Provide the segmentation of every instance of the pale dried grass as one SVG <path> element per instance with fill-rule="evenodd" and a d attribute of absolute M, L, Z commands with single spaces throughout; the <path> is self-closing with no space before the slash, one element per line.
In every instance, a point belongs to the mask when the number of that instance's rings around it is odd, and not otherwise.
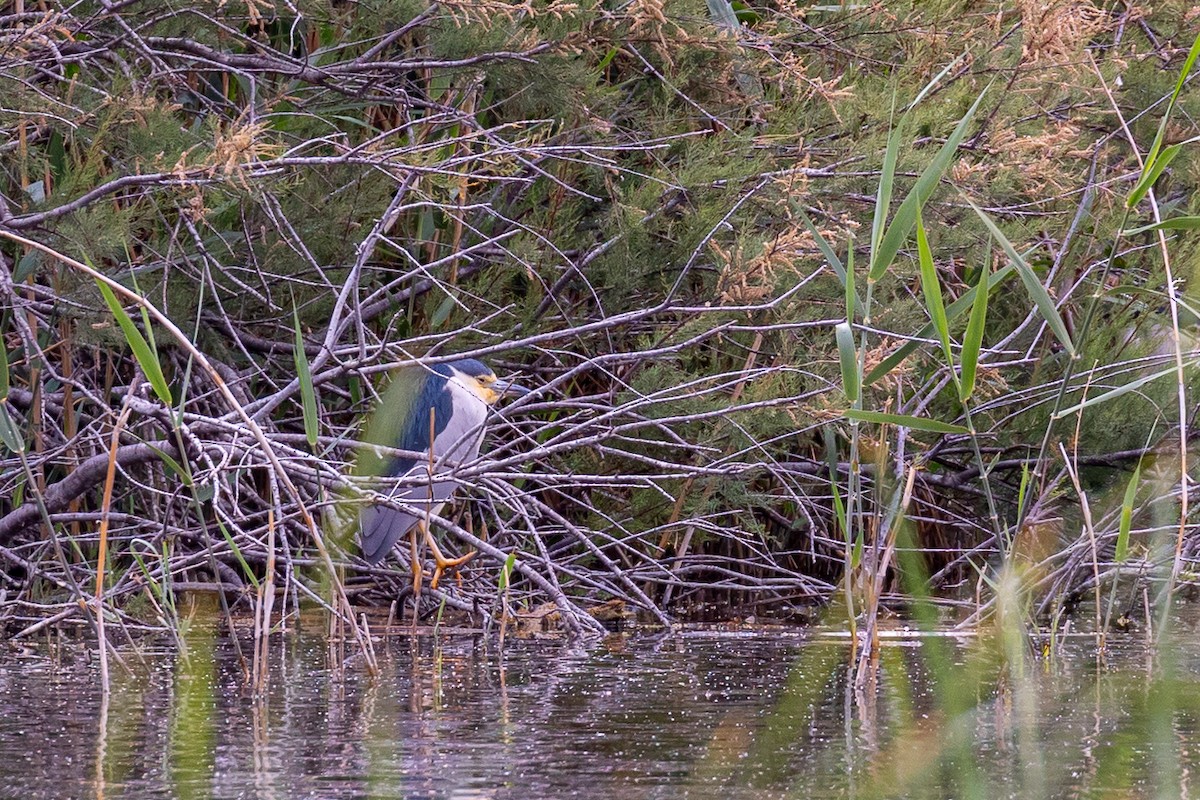
<path fill-rule="evenodd" d="M 1017 0 L 1016 4 L 1021 16 L 1024 39 L 1022 49 L 1022 62 L 1028 64 L 1069 65 L 1084 62 L 1083 51 L 1091 40 L 1108 27 L 1109 19 L 1106 13 L 1088 0 Z"/>

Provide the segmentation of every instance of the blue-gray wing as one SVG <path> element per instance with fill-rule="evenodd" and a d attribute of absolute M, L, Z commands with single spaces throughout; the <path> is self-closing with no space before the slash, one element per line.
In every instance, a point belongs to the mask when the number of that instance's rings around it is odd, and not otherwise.
<path fill-rule="evenodd" d="M 439 514 L 442 507 L 454 492 L 455 482 L 448 480 L 436 480 L 431 484 L 400 487 L 388 495 L 400 502 L 414 507 L 420 511 L 419 515 L 378 504 L 369 507 L 363 511 L 361 519 L 361 541 L 363 554 L 368 563 L 375 564 L 383 560 L 395 544 L 425 517 L 425 512 Z M 427 472 L 419 467 L 414 472 Z"/>

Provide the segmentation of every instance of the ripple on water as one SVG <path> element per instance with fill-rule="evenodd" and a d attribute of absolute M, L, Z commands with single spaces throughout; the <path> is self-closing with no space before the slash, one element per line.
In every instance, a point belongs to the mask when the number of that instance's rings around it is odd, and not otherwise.
<path fill-rule="evenodd" d="M 209 631 L 190 643 L 187 659 L 168 653 L 127 659 L 133 674 L 114 669 L 113 694 L 104 714 L 94 667 L 79 648 L 69 662 L 15 657 L 0 663 L 0 768 L 6 797 L 99 797 L 478 798 L 841 797 L 872 793 L 872 780 L 908 780 L 921 769 L 952 786 L 959 769 L 986 779 L 1002 796 L 1020 797 L 1033 784 L 1063 790 L 1094 785 L 1102 754 L 1130 735 L 1118 712 L 1146 694 L 1146 649 L 1130 643 L 1100 660 L 1087 640 L 1066 641 L 1057 660 L 1029 661 L 1020 687 L 983 665 L 975 640 L 944 639 L 958 677 L 975 668 L 976 686 L 961 714 L 950 718 L 922 638 L 884 641 L 876 685 L 855 687 L 847 666 L 848 642 L 835 637 L 743 631 L 685 631 L 677 635 L 620 637 L 590 647 L 513 641 L 502 657 L 478 638 L 388 642 L 378 645 L 381 673 L 375 680 L 354 668 L 334 669 L 324 642 L 312 637 L 291 638 L 272 649 L 271 691 L 258 701 L 245 689 L 242 664 L 233 643 Z M 1149 740 L 1126 752 L 1135 768 L 1162 756 Z M 1198 725 L 1188 715 L 1177 721 L 1175 736 L 1193 744 Z M 1036 691 L 1038 715 L 1023 729 L 1022 701 Z M 974 755 L 967 766 L 955 761 L 968 751 Z M 1193 766 L 1190 746 L 1180 768 Z"/>

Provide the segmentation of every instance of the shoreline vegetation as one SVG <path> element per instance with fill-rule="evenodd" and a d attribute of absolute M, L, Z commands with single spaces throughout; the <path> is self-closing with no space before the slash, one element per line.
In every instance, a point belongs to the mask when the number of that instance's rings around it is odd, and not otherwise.
<path fill-rule="evenodd" d="M 662 625 L 693 619 L 840 620 L 850 629 L 865 676 L 887 611 L 929 623 L 946 609 L 965 626 L 1005 619 L 1025 630 L 1156 628 L 1197 581 L 1195 272 L 1197 268 L 1197 14 L 1191 3 L 941 2 L 820 5 L 683 0 L 614 3 L 379 0 L 357 3 L 224 0 L 170 8 L 152 4 L 5 3 L 0 14 L 0 626 L 18 640 L 62 624 L 87 624 L 108 653 L 145 630 L 179 634 L 181 593 L 214 590 L 225 614 L 254 617 L 256 681 L 266 680 L 266 639 L 315 607 L 372 664 L 367 607 L 413 615 L 407 550 L 372 568 L 358 555 L 353 521 L 385 481 L 356 474 L 364 425 L 397 369 L 471 356 L 536 390 L 493 415 L 481 459 L 454 469 L 460 497 L 434 525 L 449 551 L 479 555 L 420 599 L 420 624 L 452 619 L 500 633 L 532 615 L 573 636 L 603 633 L 603 615 Z"/>

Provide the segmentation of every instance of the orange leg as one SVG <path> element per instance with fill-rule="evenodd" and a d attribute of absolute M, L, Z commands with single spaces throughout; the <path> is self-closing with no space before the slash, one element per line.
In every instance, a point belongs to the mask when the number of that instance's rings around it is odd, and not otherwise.
<path fill-rule="evenodd" d="M 449 569 L 454 569 L 468 562 L 476 555 L 478 551 L 472 551 L 462 556 L 455 558 L 448 558 L 442 553 L 431 532 L 422 522 L 420 524 L 425 533 L 426 540 L 434 557 L 435 563 L 435 569 L 433 578 L 430 584 L 431 589 L 436 589 L 444 572 Z"/>
<path fill-rule="evenodd" d="M 413 575 L 413 589 L 414 601 L 419 605 L 423 578 L 423 572 L 421 564 L 422 555 L 419 551 L 418 542 L 417 525 L 410 532 L 410 547 L 411 567 Z M 423 523 L 418 523 L 419 526 L 423 527 Z"/>

